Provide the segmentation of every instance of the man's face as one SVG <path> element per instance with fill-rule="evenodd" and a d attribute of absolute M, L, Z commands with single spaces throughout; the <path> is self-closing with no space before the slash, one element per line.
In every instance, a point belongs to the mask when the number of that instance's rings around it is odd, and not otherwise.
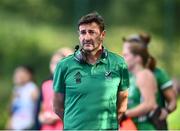
<path fill-rule="evenodd" d="M 105 31 L 102 31 L 101 33 L 99 26 L 94 22 L 87 24 L 83 24 L 79 26 L 79 37 L 80 43 L 83 49 L 84 50 L 88 52 L 90 52 L 97 51 L 100 47 L 101 46 L 105 35 Z"/>

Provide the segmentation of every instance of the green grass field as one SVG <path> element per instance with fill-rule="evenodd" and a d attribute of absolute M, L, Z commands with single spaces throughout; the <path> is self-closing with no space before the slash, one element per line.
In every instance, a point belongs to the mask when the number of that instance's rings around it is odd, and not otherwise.
<path fill-rule="evenodd" d="M 169 125 L 169 129 L 176 130 L 180 130 L 180 124 L 179 120 L 180 116 L 180 98 L 179 96 L 177 103 L 177 107 L 176 111 L 169 115 L 168 120 Z"/>

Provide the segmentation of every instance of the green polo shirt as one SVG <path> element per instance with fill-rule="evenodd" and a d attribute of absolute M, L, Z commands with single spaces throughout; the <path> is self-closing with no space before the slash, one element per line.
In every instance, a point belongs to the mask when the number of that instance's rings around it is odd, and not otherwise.
<path fill-rule="evenodd" d="M 106 50 L 107 54 L 106 57 L 102 57 L 98 60 L 96 64 L 92 65 L 85 63 L 81 63 L 76 60 L 74 55 L 69 56 L 59 62 L 56 68 L 54 76 L 54 82 L 53 84 L 55 92 L 59 92 L 65 94 L 65 100 L 64 109 L 65 107 L 64 116 L 64 129 L 68 129 L 83 130 L 88 129 L 92 130 L 105 129 L 118 129 L 117 112 L 117 104 L 116 106 L 117 98 L 117 93 L 127 89 L 129 84 L 129 78 L 128 74 L 127 67 L 123 58 L 113 53 Z"/>

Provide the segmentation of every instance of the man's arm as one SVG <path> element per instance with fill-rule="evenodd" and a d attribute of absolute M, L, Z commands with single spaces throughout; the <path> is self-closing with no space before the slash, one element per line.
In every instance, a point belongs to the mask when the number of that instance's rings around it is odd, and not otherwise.
<path fill-rule="evenodd" d="M 128 90 L 124 90 L 126 91 L 119 91 L 118 93 L 117 106 L 118 116 L 118 120 L 122 120 L 121 119 L 123 115 L 126 111 L 127 109 L 128 95 Z"/>
<path fill-rule="evenodd" d="M 55 91 L 53 101 L 53 109 L 56 114 L 61 118 L 62 121 L 64 117 L 64 94 L 62 93 L 56 93 Z"/>

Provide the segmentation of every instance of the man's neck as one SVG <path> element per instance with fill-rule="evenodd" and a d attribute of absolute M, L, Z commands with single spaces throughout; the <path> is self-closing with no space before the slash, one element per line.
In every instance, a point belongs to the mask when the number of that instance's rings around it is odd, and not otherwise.
<path fill-rule="evenodd" d="M 102 47 L 98 48 L 99 49 L 92 52 L 87 53 L 87 57 L 86 58 L 88 63 L 91 64 L 95 64 L 99 58 L 100 58 L 102 53 L 103 47 L 101 46 Z"/>

